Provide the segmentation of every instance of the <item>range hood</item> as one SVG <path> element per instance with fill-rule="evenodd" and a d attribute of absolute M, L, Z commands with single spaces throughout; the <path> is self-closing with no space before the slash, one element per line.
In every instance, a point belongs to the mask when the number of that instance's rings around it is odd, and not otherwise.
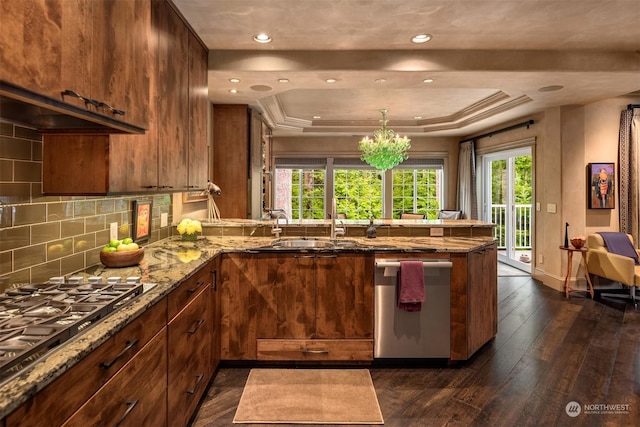
<path fill-rule="evenodd" d="M 60 100 L 39 94 L 0 80 L 0 116 L 15 123 L 34 128 L 40 133 L 67 133 L 136 134 L 143 134 L 145 129 L 84 108 L 78 107 Z"/>

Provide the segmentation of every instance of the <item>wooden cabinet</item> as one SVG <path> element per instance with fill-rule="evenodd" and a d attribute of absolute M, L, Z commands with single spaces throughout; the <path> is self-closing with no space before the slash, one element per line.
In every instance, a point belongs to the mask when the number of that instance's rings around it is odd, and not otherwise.
<path fill-rule="evenodd" d="M 209 154 L 208 131 L 209 102 L 208 97 L 208 50 L 201 45 L 199 41 L 193 34 L 189 32 L 189 52 L 188 61 L 189 65 L 188 84 L 188 100 L 189 104 L 188 125 L 188 170 L 187 185 L 188 189 L 199 188 L 204 188 L 209 178 L 208 167 Z"/>
<path fill-rule="evenodd" d="M 154 27 L 158 33 L 157 54 L 157 100 L 158 128 L 157 144 L 159 167 L 158 185 L 160 189 L 171 189 L 175 191 L 181 191 L 187 189 L 187 172 L 188 152 L 187 148 L 188 98 L 188 75 L 189 71 L 188 56 L 189 31 L 182 20 L 167 2 L 153 2 L 153 17 Z"/>
<path fill-rule="evenodd" d="M 43 95 L 59 99 L 63 90 L 70 89 L 85 97 L 103 102 L 125 112 L 124 116 L 115 116 L 120 120 L 143 127 L 148 124 L 149 81 L 148 66 L 150 19 L 150 1 L 113 0 L 108 2 L 97 2 L 89 0 L 76 0 L 49 2 L 34 0 L 0 0 L 3 24 L 0 28 L 0 61 L 1 79 Z M 84 107 L 83 100 L 65 97 L 65 102 Z M 108 110 L 91 106 L 92 110 L 105 115 L 113 115 Z"/>
<path fill-rule="evenodd" d="M 164 1 L 138 2 L 119 0 L 135 6 L 135 12 L 146 3 L 152 21 L 148 37 L 152 47 L 146 55 L 149 67 L 138 67 L 135 61 L 129 62 L 148 73 L 151 84 L 147 84 L 146 100 L 147 132 L 143 135 L 44 135 L 43 148 L 43 192 L 47 194 L 70 195 L 76 194 L 93 195 L 156 192 L 178 192 L 196 188 L 202 188 L 206 185 L 208 165 L 207 145 L 207 52 L 169 3 Z M 112 7 L 109 2 L 97 2 L 108 14 Z"/>
<path fill-rule="evenodd" d="M 481 347 L 494 337 L 497 332 L 497 246 L 493 244 L 468 253 L 452 254 L 453 267 L 451 273 L 451 360 L 467 360 Z"/>
<path fill-rule="evenodd" d="M 373 259 L 371 255 L 348 253 L 317 254 L 295 253 L 280 253 L 276 254 L 227 254 L 223 259 L 221 289 L 222 307 L 221 323 L 222 359 L 296 360 L 371 360 L 373 356 Z"/>
<path fill-rule="evenodd" d="M 67 427 L 79 427 L 105 425 L 132 426 L 167 426 L 166 414 L 167 390 L 165 386 L 167 379 L 167 332 L 164 328 L 129 361 L 122 370 L 103 387 L 90 399 L 70 418 L 62 426 Z"/>
<path fill-rule="evenodd" d="M 213 288 L 210 280 L 206 286 L 168 323 L 168 425 L 173 426 L 186 426 L 207 386 L 213 372 L 211 363 L 213 319 L 213 313 L 211 309 Z"/>
<path fill-rule="evenodd" d="M 263 179 L 264 175 L 262 149 L 263 138 L 268 138 L 270 131 L 263 118 L 257 111 L 249 109 L 247 105 L 213 105 L 212 121 L 213 125 L 213 153 L 212 172 L 213 180 L 223 191 L 223 196 L 217 199 L 217 204 L 222 217 L 229 218 L 261 218 L 263 211 L 263 185 L 267 185 Z M 233 196 L 225 198 L 225 194 Z"/>
<path fill-rule="evenodd" d="M 163 299 L 108 340 L 64 374 L 18 408 L 7 417 L 6 422 L 7 426 L 32 426 L 41 425 L 43 414 L 46 414 L 47 425 L 61 425 L 103 386 L 115 376 L 160 331 L 166 327 L 167 299 Z M 153 386 L 159 389 L 165 389 L 166 379 Z M 164 368 L 166 376 L 166 356 Z M 98 425 L 89 423 L 87 425 Z"/>

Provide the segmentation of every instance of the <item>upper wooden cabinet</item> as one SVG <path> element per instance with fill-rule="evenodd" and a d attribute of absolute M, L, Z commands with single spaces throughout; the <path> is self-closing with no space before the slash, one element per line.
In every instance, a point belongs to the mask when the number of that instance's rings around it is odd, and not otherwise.
<path fill-rule="evenodd" d="M 150 0 L 131 1 L 127 0 L 97 1 L 87 0 L 44 1 L 34 0 L 0 0 L 3 24 L 0 29 L 0 79 L 40 94 L 60 100 L 62 91 L 69 89 L 87 98 L 102 102 L 126 113 L 114 116 L 110 109 L 88 105 L 92 111 L 145 128 L 148 124 L 149 87 L 150 83 L 149 60 L 151 22 Z M 84 107 L 84 100 L 66 96 L 64 102 Z"/>
<path fill-rule="evenodd" d="M 164 1 L 126 3 L 146 3 L 152 20 L 148 58 L 149 67 L 143 67 L 153 81 L 147 94 L 148 102 L 147 114 L 148 120 L 147 132 L 143 135 L 45 135 L 43 147 L 43 190 L 45 194 L 81 194 L 90 195 L 159 192 L 182 192 L 204 187 L 207 181 L 208 159 L 208 140 L 207 51 L 169 3 Z"/>
<path fill-rule="evenodd" d="M 208 115 L 209 106 L 208 95 L 208 52 L 199 42 L 193 34 L 189 34 L 189 64 L 188 87 L 189 93 L 188 146 L 188 173 L 187 184 L 188 188 L 204 188 L 209 177 L 208 172 Z"/>

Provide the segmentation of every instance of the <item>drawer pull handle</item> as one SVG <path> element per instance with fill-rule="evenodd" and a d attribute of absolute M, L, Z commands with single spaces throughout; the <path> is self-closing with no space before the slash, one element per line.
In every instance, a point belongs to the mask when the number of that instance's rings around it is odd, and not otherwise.
<path fill-rule="evenodd" d="M 195 285 L 197 285 L 192 289 L 188 289 L 187 292 L 190 293 L 195 293 L 199 287 L 203 285 L 206 282 L 204 281 L 197 281 Z"/>
<path fill-rule="evenodd" d="M 294 259 L 306 259 L 315 258 L 315 255 L 296 255 L 295 254 Z"/>
<path fill-rule="evenodd" d="M 135 400 L 133 401 L 129 401 L 126 403 L 128 407 L 124 414 L 122 416 L 114 425 L 114 427 L 118 427 L 124 420 L 135 407 L 137 405 L 138 401 L 139 400 Z"/>
<path fill-rule="evenodd" d="M 329 354 L 329 350 L 312 350 L 306 349 L 301 351 L 304 354 L 312 354 L 316 355 L 325 354 Z"/>
<path fill-rule="evenodd" d="M 202 379 L 204 376 L 204 374 L 199 374 L 195 377 L 197 378 L 193 388 L 188 390 L 187 391 L 188 394 L 193 395 L 198 384 Z"/>
<path fill-rule="evenodd" d="M 137 345 L 138 341 L 139 340 L 135 339 L 132 341 L 127 341 L 124 349 L 110 361 L 105 363 L 105 362 L 101 363 L 100 366 L 105 369 L 109 369 L 114 363 L 128 351 L 136 345 Z"/>
<path fill-rule="evenodd" d="M 187 333 L 190 334 L 194 334 L 197 330 L 205 321 L 205 319 L 198 319 L 195 323 L 193 328 L 188 330 Z"/>

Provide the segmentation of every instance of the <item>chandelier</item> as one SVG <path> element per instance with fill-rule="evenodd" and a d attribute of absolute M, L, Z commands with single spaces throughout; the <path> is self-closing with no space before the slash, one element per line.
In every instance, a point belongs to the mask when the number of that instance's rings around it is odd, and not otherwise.
<path fill-rule="evenodd" d="M 359 143 L 359 148 L 362 153 L 361 159 L 375 168 L 382 171 L 393 168 L 408 158 L 407 152 L 410 148 L 410 138 L 397 136 L 393 130 L 387 128 L 386 108 L 379 111 L 382 113 L 381 128 L 373 132 L 373 139 L 365 136 Z"/>

